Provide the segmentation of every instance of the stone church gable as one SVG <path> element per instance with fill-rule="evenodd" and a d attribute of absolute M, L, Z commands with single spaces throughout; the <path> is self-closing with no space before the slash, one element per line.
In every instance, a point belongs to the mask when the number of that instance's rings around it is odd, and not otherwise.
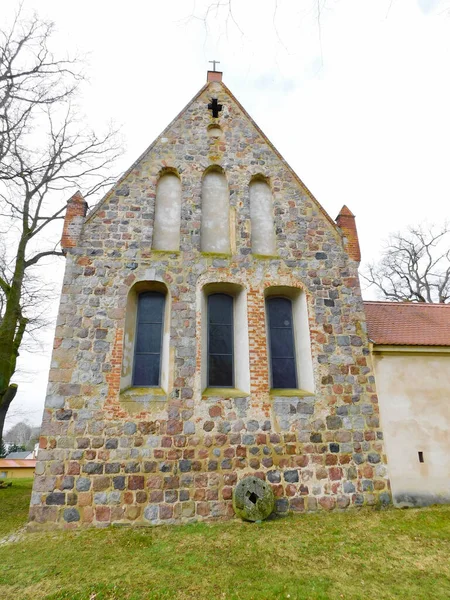
<path fill-rule="evenodd" d="M 83 230 L 85 236 L 89 236 L 89 228 L 96 223 L 98 213 L 108 210 L 112 202 L 113 210 L 133 211 L 133 201 L 142 201 L 150 210 L 154 203 L 156 182 L 166 172 L 176 172 L 184 184 L 184 202 L 188 202 L 194 196 L 200 199 L 201 178 L 204 172 L 213 165 L 222 167 L 228 178 L 232 180 L 230 202 L 233 207 L 237 201 L 232 196 L 237 195 L 240 201 L 248 203 L 248 187 L 253 177 L 266 177 L 274 192 L 274 201 L 283 206 L 293 202 L 298 206 L 305 204 L 304 211 L 310 213 L 326 227 L 335 232 L 336 241 L 340 239 L 342 235 L 335 223 L 224 84 L 215 80 L 206 84 L 199 92 L 124 174 L 113 188 L 87 217 Z M 216 119 L 206 108 L 213 96 L 223 108 Z"/>
<path fill-rule="evenodd" d="M 80 193 L 69 200 L 63 235 L 67 262 L 55 339 L 30 517 L 31 523 L 70 527 L 116 523 L 151 524 L 233 516 L 231 496 L 237 482 L 251 473 L 273 485 L 278 513 L 388 503 L 390 498 L 376 392 L 357 273 L 356 234 L 353 215 L 346 209 L 339 216 L 337 227 L 220 81 L 210 81 L 85 219 L 86 207 Z"/>

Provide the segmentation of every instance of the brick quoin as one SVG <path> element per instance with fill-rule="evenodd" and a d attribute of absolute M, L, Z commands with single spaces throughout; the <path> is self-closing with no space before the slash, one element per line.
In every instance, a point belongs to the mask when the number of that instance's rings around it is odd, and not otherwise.
<path fill-rule="evenodd" d="M 61 245 L 63 251 L 76 246 L 79 233 L 83 222 L 87 212 L 88 205 L 79 191 L 77 191 L 68 201 L 64 221 Z"/>
<path fill-rule="evenodd" d="M 347 251 L 350 258 L 360 263 L 361 256 L 356 224 L 355 217 L 351 211 L 344 205 L 335 221 L 340 228 L 347 239 Z"/>

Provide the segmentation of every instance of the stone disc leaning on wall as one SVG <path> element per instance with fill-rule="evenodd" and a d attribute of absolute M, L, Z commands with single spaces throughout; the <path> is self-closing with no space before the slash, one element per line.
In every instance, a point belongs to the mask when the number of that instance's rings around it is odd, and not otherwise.
<path fill-rule="evenodd" d="M 233 507 L 236 514 L 244 520 L 257 521 L 266 519 L 272 512 L 274 508 L 274 495 L 271 486 L 264 481 L 256 477 L 250 476 L 241 480 L 237 485 L 233 493 Z"/>

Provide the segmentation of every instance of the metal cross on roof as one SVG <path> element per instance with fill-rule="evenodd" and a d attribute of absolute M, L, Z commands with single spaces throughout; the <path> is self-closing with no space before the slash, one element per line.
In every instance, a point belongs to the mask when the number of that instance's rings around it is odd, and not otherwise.
<path fill-rule="evenodd" d="M 208 62 L 213 64 L 213 70 L 215 73 L 216 69 L 216 64 L 220 64 L 220 61 L 212 60 L 213 61 L 208 61 Z"/>

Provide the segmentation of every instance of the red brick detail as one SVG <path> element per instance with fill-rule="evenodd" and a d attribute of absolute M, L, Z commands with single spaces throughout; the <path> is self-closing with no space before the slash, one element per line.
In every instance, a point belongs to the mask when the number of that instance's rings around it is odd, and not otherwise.
<path fill-rule="evenodd" d="M 222 82 L 222 80 L 223 72 L 212 71 L 208 71 L 207 74 L 207 82 Z"/>
<path fill-rule="evenodd" d="M 360 262 L 361 258 L 360 248 L 355 220 L 355 217 L 348 208 L 344 204 L 336 220 L 337 225 L 340 228 L 347 239 L 346 251 L 351 259 Z"/>
<path fill-rule="evenodd" d="M 63 250 L 77 246 L 78 229 L 75 225 L 74 220 L 78 217 L 84 218 L 86 215 L 88 206 L 81 193 L 78 190 L 68 201 L 64 220 L 63 231 L 61 242 L 61 246 Z"/>
<path fill-rule="evenodd" d="M 115 417 L 121 417 L 123 412 L 118 402 L 118 397 L 120 389 L 121 370 L 122 366 L 123 352 L 123 329 L 117 327 L 111 358 L 111 371 L 106 375 L 106 379 L 108 386 L 108 392 L 107 403 L 108 407 L 113 409 Z"/>
<path fill-rule="evenodd" d="M 248 307 L 248 321 L 250 344 L 249 343 L 250 361 L 250 369 L 251 391 L 253 396 L 267 395 L 269 391 L 269 378 L 266 335 L 265 322 L 265 310 L 264 299 L 260 289 L 250 289 L 247 297 Z"/>

